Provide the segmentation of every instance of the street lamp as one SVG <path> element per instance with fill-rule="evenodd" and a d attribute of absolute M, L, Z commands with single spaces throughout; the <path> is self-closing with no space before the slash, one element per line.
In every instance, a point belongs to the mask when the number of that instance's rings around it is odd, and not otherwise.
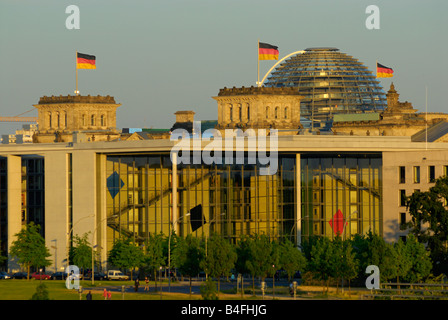
<path fill-rule="evenodd" d="M 345 241 L 346 237 L 345 232 L 345 228 L 346 224 L 344 220 L 343 226 L 343 230 L 342 231 L 344 239 Z M 349 215 L 349 220 L 351 220 L 351 216 L 359 212 L 356 210 Z M 341 283 L 342 293 L 344 289 L 343 288 L 344 280 L 342 276 L 341 281 Z M 345 218 L 344 219 L 345 221 Z"/>
<path fill-rule="evenodd" d="M 55 272 L 57 272 L 57 239 L 53 239 L 52 241 L 51 239 L 51 242 L 55 242 L 55 245 L 54 246 L 50 246 L 55 249 Z"/>
<path fill-rule="evenodd" d="M 215 219 L 209 221 L 208 226 L 208 237 L 210 237 L 210 227 L 212 223 L 216 222 L 217 218 L 223 216 L 227 213 L 225 212 L 224 212 L 222 213 L 218 216 L 214 218 Z M 205 251 L 207 257 L 207 236 L 205 239 Z"/>
<path fill-rule="evenodd" d="M 173 232 L 169 232 L 169 236 L 168 251 L 168 266 L 169 284 L 169 293 L 170 291 L 171 279 L 170 270 L 171 260 L 170 256 L 171 248 L 170 242 L 171 244 L 171 233 Z M 174 225 L 179 222 L 179 221 L 185 217 L 189 216 L 191 214 L 189 213 L 188 213 L 184 216 L 182 216 L 175 220 L 172 224 L 174 230 Z"/>
<path fill-rule="evenodd" d="M 345 240 L 346 238 L 345 232 L 345 228 L 346 224 L 345 221 L 344 221 L 343 226 L 342 235 L 343 233 L 344 239 Z M 351 216 L 359 212 L 357 210 L 353 212 L 349 215 L 349 220 L 351 220 Z M 344 216 L 344 220 L 345 220 L 346 220 L 345 218 Z"/>
<path fill-rule="evenodd" d="M 214 218 L 215 219 L 209 221 L 208 226 L 208 236 L 205 237 L 205 252 L 206 258 L 208 255 L 208 249 L 207 245 L 208 241 L 208 237 L 210 237 L 210 228 L 211 224 L 215 222 L 216 221 L 218 217 L 224 216 L 226 213 L 225 211 L 218 216 Z M 208 273 L 206 273 L 206 279 L 208 279 Z"/>
<path fill-rule="evenodd" d="M 69 258 L 70 240 L 70 236 L 76 224 L 77 224 L 81 221 L 87 218 L 95 217 L 94 216 L 94 214 L 90 214 L 92 215 L 89 215 L 79 219 L 76 223 L 73 224 L 72 227 L 67 234 L 67 244 L 66 261 L 66 266 L 68 269 L 69 263 Z"/>
<path fill-rule="evenodd" d="M 110 218 L 115 218 L 118 216 L 116 215 L 111 215 L 113 216 L 103 218 L 94 229 L 94 231 L 92 237 L 92 263 L 91 278 L 91 282 L 93 286 L 94 284 L 94 248 L 98 246 L 99 245 L 94 246 L 95 234 L 98 227 L 101 226 L 102 222 Z"/>
<path fill-rule="evenodd" d="M 306 217 L 302 217 L 298 219 L 297 224 L 294 224 L 293 227 L 290 232 L 290 239 L 288 239 L 292 242 L 291 240 L 292 236 L 292 231 L 293 233 L 294 229 L 296 229 L 298 224 L 302 222 L 301 221 L 307 218 L 309 218 L 309 216 L 304 216 Z M 301 242 L 301 231 L 300 233 L 300 244 Z"/>

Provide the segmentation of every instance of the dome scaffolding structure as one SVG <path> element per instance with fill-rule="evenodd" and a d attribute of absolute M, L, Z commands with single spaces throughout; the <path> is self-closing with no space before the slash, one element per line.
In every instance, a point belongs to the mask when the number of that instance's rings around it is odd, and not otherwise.
<path fill-rule="evenodd" d="M 373 72 L 352 56 L 342 53 L 336 48 L 321 47 L 323 48 L 309 48 L 281 62 L 270 74 L 264 82 L 263 86 L 270 87 L 297 87 L 300 94 L 303 98 L 301 104 L 301 117 L 310 119 L 312 123 L 317 122 L 331 124 L 333 115 L 337 113 L 357 113 L 382 112 L 387 106 L 387 99 L 383 89 Z"/>

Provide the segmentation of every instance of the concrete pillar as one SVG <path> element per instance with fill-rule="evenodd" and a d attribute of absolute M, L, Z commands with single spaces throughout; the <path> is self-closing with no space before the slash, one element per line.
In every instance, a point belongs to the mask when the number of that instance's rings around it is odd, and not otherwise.
<path fill-rule="evenodd" d="M 10 249 L 12 244 L 17 238 L 15 235 L 21 230 L 22 226 L 22 212 L 21 195 L 21 156 L 7 155 L 7 184 L 8 188 L 7 197 L 7 218 L 8 252 Z M 9 257 L 8 264 L 8 268 L 9 272 L 14 272 L 19 271 L 20 266 L 17 264 L 11 261 L 11 257 Z"/>
<path fill-rule="evenodd" d="M 72 176 L 73 203 L 72 205 L 73 211 L 72 215 L 73 235 L 77 235 L 82 237 L 85 233 L 91 232 L 88 239 L 91 244 L 93 234 L 95 230 L 95 223 L 97 215 L 96 198 L 96 156 L 95 152 L 88 150 L 74 150 L 72 162 L 73 163 Z"/>
<path fill-rule="evenodd" d="M 301 201 L 301 158 L 299 153 L 297 153 L 296 156 L 296 211 L 297 241 L 296 246 L 300 246 L 302 242 L 302 227 L 301 229 L 302 222 Z"/>
<path fill-rule="evenodd" d="M 67 258 L 68 235 L 69 229 L 69 192 L 68 169 L 68 163 L 70 155 L 66 151 L 46 152 L 44 161 L 45 165 L 45 237 L 46 245 L 52 255 L 50 258 L 54 262 L 47 269 L 53 271 L 59 271 L 67 266 L 63 260 Z"/>
<path fill-rule="evenodd" d="M 97 230 L 97 237 L 96 237 L 99 246 L 95 250 L 100 253 L 100 261 L 103 268 L 107 266 L 107 233 L 108 229 L 107 224 L 107 183 L 106 168 L 107 156 L 102 154 L 97 154 L 97 196 L 97 210 L 98 218 L 96 224 L 98 225 Z"/>
<path fill-rule="evenodd" d="M 178 212 L 178 202 L 177 195 L 178 197 L 177 190 L 178 183 L 177 162 L 177 153 L 173 152 L 171 155 L 172 167 L 172 207 L 173 205 L 172 214 L 172 220 L 174 232 L 177 235 L 179 235 Z"/>

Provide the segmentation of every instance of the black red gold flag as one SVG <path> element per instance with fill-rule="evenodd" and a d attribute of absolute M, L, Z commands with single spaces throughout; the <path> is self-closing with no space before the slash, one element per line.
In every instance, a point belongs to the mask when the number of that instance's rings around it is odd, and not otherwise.
<path fill-rule="evenodd" d="M 277 46 L 272 45 L 265 43 L 263 43 L 259 42 L 259 60 L 278 60 L 279 53 L 278 48 Z"/>
<path fill-rule="evenodd" d="M 393 77 L 393 72 L 394 72 L 392 68 L 387 67 L 377 62 L 377 78 L 380 78 Z"/>
<path fill-rule="evenodd" d="M 83 54 L 78 52 L 77 55 L 77 69 L 96 69 L 96 57 L 92 55 Z"/>

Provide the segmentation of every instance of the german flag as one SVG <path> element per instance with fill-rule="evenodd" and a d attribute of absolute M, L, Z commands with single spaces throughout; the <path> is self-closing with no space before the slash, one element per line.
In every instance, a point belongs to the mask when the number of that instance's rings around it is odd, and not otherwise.
<path fill-rule="evenodd" d="M 259 60 L 278 60 L 279 51 L 277 46 L 275 46 L 268 44 L 259 42 Z"/>
<path fill-rule="evenodd" d="M 92 55 L 83 54 L 81 53 L 77 53 L 77 69 L 96 69 L 96 57 Z"/>
<path fill-rule="evenodd" d="M 393 77 L 393 72 L 394 72 L 392 68 L 387 67 L 379 63 L 377 63 L 377 78 L 382 78 Z"/>

